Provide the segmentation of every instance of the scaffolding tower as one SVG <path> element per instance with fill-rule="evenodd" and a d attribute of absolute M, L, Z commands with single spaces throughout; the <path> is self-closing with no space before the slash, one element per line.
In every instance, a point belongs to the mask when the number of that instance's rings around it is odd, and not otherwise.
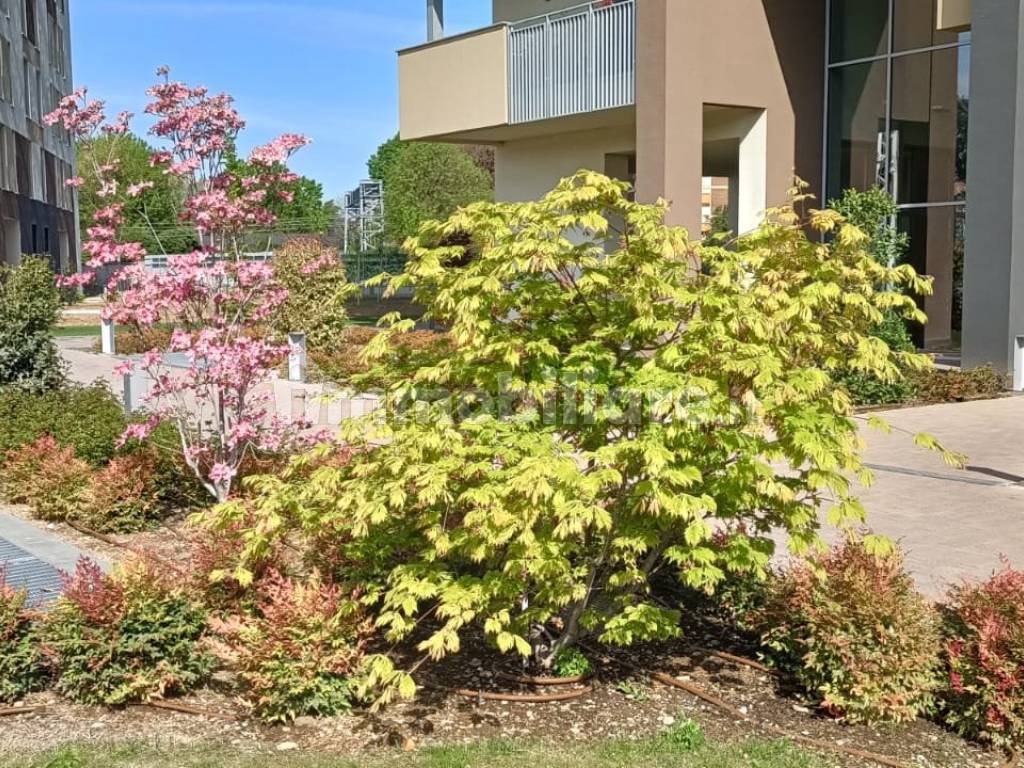
<path fill-rule="evenodd" d="M 362 180 L 358 187 L 344 196 L 343 215 L 343 253 L 364 253 L 380 247 L 384 230 L 384 201 L 382 180 Z"/>

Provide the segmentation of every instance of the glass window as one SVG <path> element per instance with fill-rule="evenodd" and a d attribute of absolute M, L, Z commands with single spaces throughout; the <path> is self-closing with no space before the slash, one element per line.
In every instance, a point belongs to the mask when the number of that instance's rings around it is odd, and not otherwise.
<path fill-rule="evenodd" d="M 880 182 L 882 156 L 881 143 L 885 133 L 886 115 L 886 60 L 833 68 L 830 72 L 827 148 L 828 198 L 836 197 L 846 188 L 866 189 Z"/>
<path fill-rule="evenodd" d="M 832 62 L 838 62 L 864 58 L 885 54 L 888 50 L 889 0 L 831 0 L 830 15 L 830 58 Z"/>
<path fill-rule="evenodd" d="M 929 319 L 925 329 L 917 329 L 917 343 L 927 346 L 943 346 L 951 340 L 951 331 L 959 330 L 961 317 L 962 271 L 965 231 L 964 227 L 965 205 L 949 205 L 935 207 L 902 209 L 898 217 L 898 227 L 909 236 L 908 250 L 904 260 L 909 263 L 920 273 L 930 275 L 934 280 L 934 294 L 919 301 Z"/>
<path fill-rule="evenodd" d="M 895 178 L 890 182 L 899 203 L 947 202 L 966 199 L 966 154 L 970 47 L 966 46 L 898 57 L 892 59 L 892 111 L 890 128 L 893 144 Z"/>
<path fill-rule="evenodd" d="M 909 50 L 962 42 L 965 38 L 969 39 L 969 32 L 957 32 L 937 29 L 937 0 L 894 0 L 893 23 L 893 51 Z"/>

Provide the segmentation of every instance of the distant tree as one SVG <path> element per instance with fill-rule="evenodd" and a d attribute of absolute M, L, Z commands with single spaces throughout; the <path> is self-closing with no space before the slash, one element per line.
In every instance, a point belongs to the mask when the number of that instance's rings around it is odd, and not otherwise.
<path fill-rule="evenodd" d="M 495 175 L 495 152 L 493 147 L 488 145 L 472 144 L 466 144 L 459 147 L 468 154 L 474 161 L 479 166 L 488 172 L 492 180 L 492 185 Z"/>
<path fill-rule="evenodd" d="M 337 215 L 337 204 L 332 200 L 324 200 L 322 184 L 307 177 L 292 178 L 288 176 L 280 185 L 280 189 L 270 189 L 264 206 L 277 218 L 273 227 L 274 232 L 289 234 L 321 234 L 327 231 Z M 239 180 L 265 173 L 265 169 L 255 167 L 252 162 L 241 158 L 232 150 L 229 154 L 226 165 L 228 171 Z M 271 169 L 276 173 L 283 174 L 284 166 Z"/>
<path fill-rule="evenodd" d="M 490 173 L 462 147 L 453 144 L 402 141 L 396 136 L 383 144 L 367 163 L 371 177 L 384 180 L 386 240 L 396 244 L 417 233 L 420 224 L 426 220 L 445 219 L 462 206 L 475 202 L 493 199 L 493 179 Z"/>
<path fill-rule="evenodd" d="M 124 204 L 124 222 L 117 233 L 120 239 L 140 242 L 149 254 L 167 254 L 191 252 L 198 244 L 194 228 L 181 223 L 178 216 L 186 193 L 180 179 L 151 164 L 150 157 L 155 149 L 136 135 L 111 135 L 107 134 L 81 141 L 77 145 L 77 164 L 86 171 L 79 189 L 79 212 L 81 229 L 84 234 L 92 224 L 95 212 L 114 203 Z M 107 175 L 116 182 L 116 188 L 108 187 L 101 196 L 99 176 L 92 170 L 101 166 L 114 166 Z M 145 188 L 133 195 L 128 192 L 134 184 Z"/>
<path fill-rule="evenodd" d="M 369 175 L 371 179 L 386 181 L 391 171 L 395 166 L 402 151 L 409 144 L 402 141 L 397 134 L 384 142 L 369 159 L 367 163 Z"/>

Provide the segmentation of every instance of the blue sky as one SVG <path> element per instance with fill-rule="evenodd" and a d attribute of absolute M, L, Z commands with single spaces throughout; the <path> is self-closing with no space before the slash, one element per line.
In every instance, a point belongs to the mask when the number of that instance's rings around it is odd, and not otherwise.
<path fill-rule="evenodd" d="M 336 198 L 366 175 L 365 161 L 377 146 L 397 131 L 397 49 L 425 41 L 425 0 L 70 0 L 75 86 L 88 85 L 91 97 L 106 99 L 110 115 L 125 108 L 140 115 L 157 66 L 168 64 L 174 78 L 233 94 L 248 126 L 241 141 L 244 151 L 287 130 L 310 135 L 315 143 L 296 154 L 293 169 L 322 182 L 327 196 Z M 447 0 L 445 25 L 450 34 L 490 23 L 490 0 Z M 133 128 L 141 133 L 147 126 L 138 117 Z"/>

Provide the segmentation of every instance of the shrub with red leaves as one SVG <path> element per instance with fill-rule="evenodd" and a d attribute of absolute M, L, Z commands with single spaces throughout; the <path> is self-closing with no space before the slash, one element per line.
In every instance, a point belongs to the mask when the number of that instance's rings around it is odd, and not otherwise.
<path fill-rule="evenodd" d="M 83 523 L 96 531 L 118 533 L 142 530 L 161 516 L 163 510 L 158 499 L 154 482 L 156 475 L 156 462 L 151 453 L 140 451 L 115 458 L 95 475 L 83 495 L 78 517 Z"/>
<path fill-rule="evenodd" d="M 42 520 L 63 521 L 78 514 L 83 494 L 89 483 L 91 472 L 90 464 L 76 457 L 74 447 L 61 447 L 50 435 L 43 435 L 34 441 L 6 453 L 0 474 L 0 484 L 5 498 L 12 502 L 30 504 L 35 516 Z"/>
<path fill-rule="evenodd" d="M 969 583 L 954 588 L 949 595 L 946 653 L 949 665 L 949 687 L 944 704 L 945 719 L 962 735 L 988 741 L 997 746 L 1009 749 L 1024 746 L 1024 572 L 1006 565 L 985 582 Z"/>
<path fill-rule="evenodd" d="M 860 542 L 848 541 L 810 563 L 799 562 L 769 581 L 765 604 L 749 617 L 750 624 L 761 634 L 767 660 L 791 675 L 808 693 L 820 697 L 822 709 L 852 722 L 899 722 L 911 720 L 933 708 L 941 646 L 938 618 L 933 606 L 918 593 L 898 551 L 883 555 L 869 553 Z"/>
<path fill-rule="evenodd" d="M 0 567 L 0 702 L 10 704 L 26 694 L 41 687 L 45 679 L 43 660 L 37 645 L 33 613 L 26 607 L 27 593 L 23 590 L 17 590 L 7 585 L 4 572 Z"/>
<path fill-rule="evenodd" d="M 76 702 L 93 705 L 119 706 L 187 691 L 204 681 L 211 669 L 210 658 L 199 645 L 207 627 L 205 612 L 183 589 L 173 583 L 174 579 L 163 567 L 142 557 L 124 562 L 114 575 L 104 574 L 97 564 L 83 558 L 72 575 L 65 576 L 63 594 L 45 619 L 42 630 L 43 650 L 56 670 L 56 689 Z"/>
<path fill-rule="evenodd" d="M 274 572 L 260 583 L 255 613 L 211 622 L 219 638 L 214 643 L 215 653 L 234 667 L 248 686 L 247 698 L 255 714 L 268 722 L 286 722 L 300 716 L 332 716 L 348 710 L 354 700 L 353 679 L 358 673 L 370 632 L 370 624 L 363 614 L 355 597 L 338 586 L 326 582 L 315 572 L 303 580 L 288 579 Z"/>

